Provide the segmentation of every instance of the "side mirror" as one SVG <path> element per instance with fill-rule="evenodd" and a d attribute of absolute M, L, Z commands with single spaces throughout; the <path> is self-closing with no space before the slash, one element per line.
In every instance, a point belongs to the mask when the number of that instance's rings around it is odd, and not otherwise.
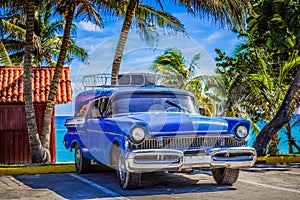
<path fill-rule="evenodd" d="M 199 107 L 199 111 L 200 115 L 203 115 L 204 117 L 205 113 L 205 108 L 203 107 Z"/>

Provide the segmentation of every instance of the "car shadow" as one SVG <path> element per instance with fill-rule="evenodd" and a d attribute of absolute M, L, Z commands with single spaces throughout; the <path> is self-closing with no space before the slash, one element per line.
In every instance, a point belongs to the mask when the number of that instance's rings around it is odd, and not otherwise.
<path fill-rule="evenodd" d="M 160 172 L 146 173 L 142 175 L 142 179 L 139 188 L 132 190 L 122 190 L 119 186 L 115 171 L 110 169 L 102 170 L 93 170 L 92 173 L 78 175 L 65 173 L 53 174 L 22 175 L 13 176 L 17 179 L 33 189 L 49 189 L 62 197 L 68 199 L 81 199 L 104 198 L 111 198 L 111 193 L 103 192 L 99 187 L 95 189 L 95 184 L 123 197 L 138 196 L 164 195 L 198 193 L 212 192 L 231 191 L 237 189 L 233 186 L 221 186 L 216 184 L 211 176 L 205 174 L 193 173 L 189 174 L 183 173 L 174 173 Z M 81 181 L 73 176 L 72 175 L 78 176 L 94 184 L 93 186 Z"/>
<path fill-rule="evenodd" d="M 211 176 L 205 173 L 205 175 L 199 171 L 192 173 L 179 173 L 159 172 L 143 173 L 140 185 L 137 189 L 131 190 L 123 190 L 119 187 L 118 182 L 117 176 L 115 171 L 101 171 L 103 172 L 93 173 L 92 176 L 89 174 L 82 175 L 82 176 L 115 192 L 123 196 L 140 196 L 163 195 L 177 194 L 198 193 L 212 192 L 229 191 L 236 190 L 235 186 L 227 185 L 217 185 Z"/>

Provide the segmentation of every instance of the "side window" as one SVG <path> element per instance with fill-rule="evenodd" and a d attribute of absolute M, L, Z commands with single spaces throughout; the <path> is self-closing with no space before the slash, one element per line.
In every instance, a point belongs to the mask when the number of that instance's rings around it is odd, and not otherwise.
<path fill-rule="evenodd" d="M 94 118 L 98 118 L 103 117 L 103 115 L 106 110 L 107 105 L 108 101 L 108 98 L 107 97 L 104 97 L 94 100 L 90 106 L 89 113 L 88 111 L 88 116 Z"/>
<path fill-rule="evenodd" d="M 99 106 L 100 114 L 103 115 L 107 108 L 107 106 L 109 98 L 108 97 L 105 97 L 101 98 L 99 103 L 101 104 Z"/>
<path fill-rule="evenodd" d="M 94 118 L 98 118 L 100 117 L 99 104 L 100 100 L 99 99 L 95 99 L 97 100 L 94 100 L 90 106 L 89 113 L 88 111 L 88 116 Z"/>
<path fill-rule="evenodd" d="M 80 111 L 77 111 L 74 115 L 75 119 L 77 117 L 84 117 L 84 114 L 87 107 L 88 103 L 84 103 L 86 104 L 83 104 L 79 110 Z"/>

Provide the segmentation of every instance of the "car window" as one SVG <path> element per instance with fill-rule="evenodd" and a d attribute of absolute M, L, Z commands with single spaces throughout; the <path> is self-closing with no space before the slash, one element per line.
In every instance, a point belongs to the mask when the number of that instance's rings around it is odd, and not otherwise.
<path fill-rule="evenodd" d="M 106 110 L 107 105 L 108 101 L 108 97 L 102 97 L 100 98 L 95 100 L 91 103 L 87 116 L 90 117 L 94 118 L 98 118 L 102 117 L 104 113 Z"/>
<path fill-rule="evenodd" d="M 99 99 L 95 99 L 97 100 L 94 100 L 91 104 L 89 108 L 88 114 L 87 115 L 88 117 L 97 118 L 101 116 L 100 113 L 99 108 L 99 104 L 100 100 Z"/>
<path fill-rule="evenodd" d="M 84 114 L 88 104 L 88 102 L 84 104 L 83 104 L 79 110 L 74 114 L 74 117 L 80 118 L 78 117 L 84 117 Z"/>
<path fill-rule="evenodd" d="M 148 93 L 136 93 L 132 94 L 125 94 L 119 95 L 115 97 L 112 103 L 112 109 L 114 114 L 128 113 L 143 112 L 186 112 L 192 114 L 198 113 L 195 105 L 194 100 L 191 96 L 185 95 L 166 94 Z"/>

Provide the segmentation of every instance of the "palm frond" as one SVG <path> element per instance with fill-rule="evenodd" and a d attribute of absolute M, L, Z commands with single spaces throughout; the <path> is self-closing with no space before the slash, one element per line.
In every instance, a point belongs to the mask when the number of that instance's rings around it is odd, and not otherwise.
<path fill-rule="evenodd" d="M 192 6 L 195 13 L 195 14 L 200 16 L 201 17 L 210 19 L 223 27 L 229 26 L 230 27 L 236 27 L 240 29 L 243 29 L 247 12 L 248 2 L 247 0 L 215 0 L 213 1 L 192 1 Z M 178 1 L 183 3 L 187 1 L 183 0 L 179 0 Z"/>
<path fill-rule="evenodd" d="M 84 63 L 88 64 L 89 60 L 89 58 L 88 54 L 86 50 L 80 47 L 75 44 L 75 40 L 71 39 L 70 38 L 68 49 L 67 51 L 70 56 L 75 58 L 79 60 Z"/>
<path fill-rule="evenodd" d="M 11 66 L 13 65 L 9 55 L 3 43 L 2 42 L 1 40 L 0 43 L 0 62 L 2 65 Z"/>
<path fill-rule="evenodd" d="M 82 17 L 80 18 L 84 21 L 88 21 L 93 22 L 98 26 L 101 28 L 105 27 L 104 26 L 103 20 L 101 16 L 97 11 L 94 6 L 92 6 L 90 2 L 87 0 L 82 0 L 80 4 L 77 6 L 76 10 L 75 17 Z"/>
<path fill-rule="evenodd" d="M 22 28 L 14 24 L 10 23 L 9 22 L 2 19 L 0 19 L 0 23 L 3 28 L 3 30 L 7 33 L 9 33 L 10 37 L 18 38 L 22 40 L 26 40 L 25 39 L 26 32 L 25 29 Z"/>
<path fill-rule="evenodd" d="M 136 19 L 139 21 L 145 22 L 153 26 L 157 26 L 161 28 L 165 28 L 178 32 L 186 33 L 184 26 L 177 18 L 166 12 L 161 11 L 147 5 L 139 4 L 135 14 Z"/>

